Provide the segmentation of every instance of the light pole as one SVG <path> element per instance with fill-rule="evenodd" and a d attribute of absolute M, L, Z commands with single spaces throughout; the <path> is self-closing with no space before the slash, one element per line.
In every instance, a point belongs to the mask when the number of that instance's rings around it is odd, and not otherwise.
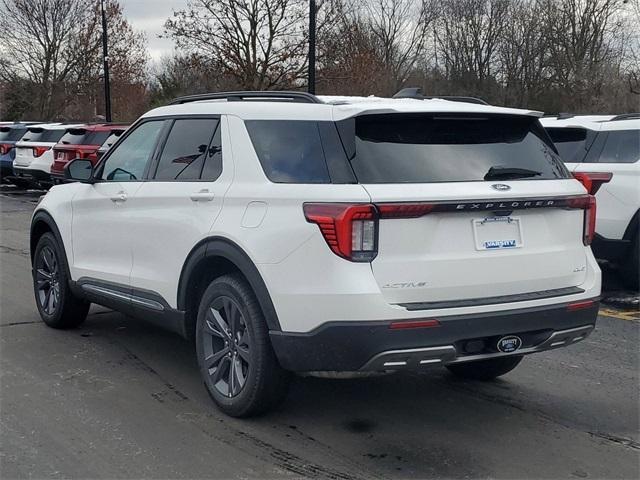
<path fill-rule="evenodd" d="M 309 50 L 308 73 L 308 92 L 315 95 L 316 46 L 316 4 L 315 0 L 309 0 Z"/>
<path fill-rule="evenodd" d="M 112 122 L 111 106 L 110 89 L 108 48 L 107 37 L 107 25 L 105 9 L 105 0 L 100 0 L 102 23 L 102 39 L 103 55 L 104 77 L 105 112 L 105 116 L 106 122 Z"/>

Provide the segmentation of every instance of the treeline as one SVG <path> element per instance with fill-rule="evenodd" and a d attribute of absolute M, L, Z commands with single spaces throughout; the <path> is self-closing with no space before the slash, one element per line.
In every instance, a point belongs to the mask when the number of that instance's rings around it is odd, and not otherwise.
<path fill-rule="evenodd" d="M 640 0 L 317 0 L 317 93 L 348 95 L 391 95 L 404 86 L 420 86 L 427 95 L 477 95 L 494 104 L 538 109 L 550 112 L 618 113 L 640 110 Z M 115 113 L 121 120 L 129 119 L 150 106 L 160 105 L 179 95 L 209 91 L 244 89 L 305 89 L 307 80 L 308 24 L 308 0 L 192 0 L 186 9 L 177 12 L 165 23 L 165 35 L 172 37 L 179 48 L 148 70 L 143 40 L 126 22 L 116 0 L 109 0 L 113 18 L 120 18 L 136 55 L 126 49 L 119 52 L 127 66 L 133 57 L 145 74 L 123 70 L 121 87 L 114 85 L 116 96 L 126 92 L 125 86 L 137 85 L 144 89 L 124 94 L 122 104 L 116 101 Z M 26 97 L 10 86 L 8 95 L 26 103 L 23 112 L 43 103 L 36 92 L 51 83 L 26 74 L 29 60 L 11 61 L 13 45 L 0 49 L 0 79 L 37 88 L 34 93 Z M 78 84 L 91 79 L 96 113 L 100 108 L 100 59 L 93 59 L 93 77 L 71 77 L 63 82 L 66 102 L 73 104 L 83 90 Z M 2 0 L 5 9 L 21 3 L 34 4 L 76 3 L 81 0 Z M 59 114 L 60 110 L 40 110 L 47 115 Z M 121 58 L 111 53 L 112 65 Z M 0 19 L 0 41 L 4 36 Z"/>

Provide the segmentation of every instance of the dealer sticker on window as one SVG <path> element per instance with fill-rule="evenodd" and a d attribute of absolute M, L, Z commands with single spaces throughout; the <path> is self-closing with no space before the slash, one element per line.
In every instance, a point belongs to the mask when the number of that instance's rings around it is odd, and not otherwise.
<path fill-rule="evenodd" d="M 478 219 L 473 219 L 473 228 L 475 241 L 477 250 L 493 250 L 519 248 L 523 246 L 521 222 L 520 218 L 508 216 L 497 216 Z"/>

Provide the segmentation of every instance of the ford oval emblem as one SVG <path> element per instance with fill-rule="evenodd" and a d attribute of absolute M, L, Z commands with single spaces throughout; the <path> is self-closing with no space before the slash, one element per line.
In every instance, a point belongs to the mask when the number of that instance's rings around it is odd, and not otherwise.
<path fill-rule="evenodd" d="M 507 191 L 511 189 L 512 188 L 508 185 L 504 184 L 494 184 L 490 186 L 495 190 L 500 191 Z"/>
<path fill-rule="evenodd" d="M 500 352 L 507 353 L 511 353 L 517 351 L 522 345 L 522 339 L 517 336 L 514 335 L 510 336 L 506 336 L 499 339 L 497 343 L 497 348 Z"/>

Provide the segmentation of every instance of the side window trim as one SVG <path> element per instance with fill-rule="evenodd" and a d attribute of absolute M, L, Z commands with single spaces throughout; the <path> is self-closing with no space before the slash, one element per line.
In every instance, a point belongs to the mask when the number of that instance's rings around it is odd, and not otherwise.
<path fill-rule="evenodd" d="M 146 176 L 150 164 L 155 155 L 166 125 L 167 118 L 163 117 L 151 117 L 142 119 L 135 123 L 122 134 L 103 156 L 97 164 L 94 170 L 95 174 L 96 182 L 108 182 L 110 181 L 101 178 L 104 171 L 104 167 L 109 158 L 129 136 L 144 124 L 151 122 L 163 122 L 164 124 L 157 139 L 153 150 L 154 154 L 149 158 L 148 157 L 143 176 L 139 181 L 146 181 Z"/>
<path fill-rule="evenodd" d="M 151 162 L 149 162 L 149 168 L 145 172 L 144 181 L 155 182 L 203 182 L 210 183 L 218 180 L 202 179 L 202 177 L 207 158 L 206 157 L 200 170 L 199 179 L 180 180 L 178 179 L 173 180 L 169 179 L 168 180 L 156 179 L 158 169 L 161 156 L 169 136 L 173 127 L 178 120 L 217 120 L 217 126 L 212 132 L 207 147 L 207 151 L 210 148 L 218 130 L 221 129 L 221 115 L 217 114 L 205 115 L 180 115 L 168 117 L 163 117 L 167 122 L 160 135 L 161 139 L 158 143 Z"/>

